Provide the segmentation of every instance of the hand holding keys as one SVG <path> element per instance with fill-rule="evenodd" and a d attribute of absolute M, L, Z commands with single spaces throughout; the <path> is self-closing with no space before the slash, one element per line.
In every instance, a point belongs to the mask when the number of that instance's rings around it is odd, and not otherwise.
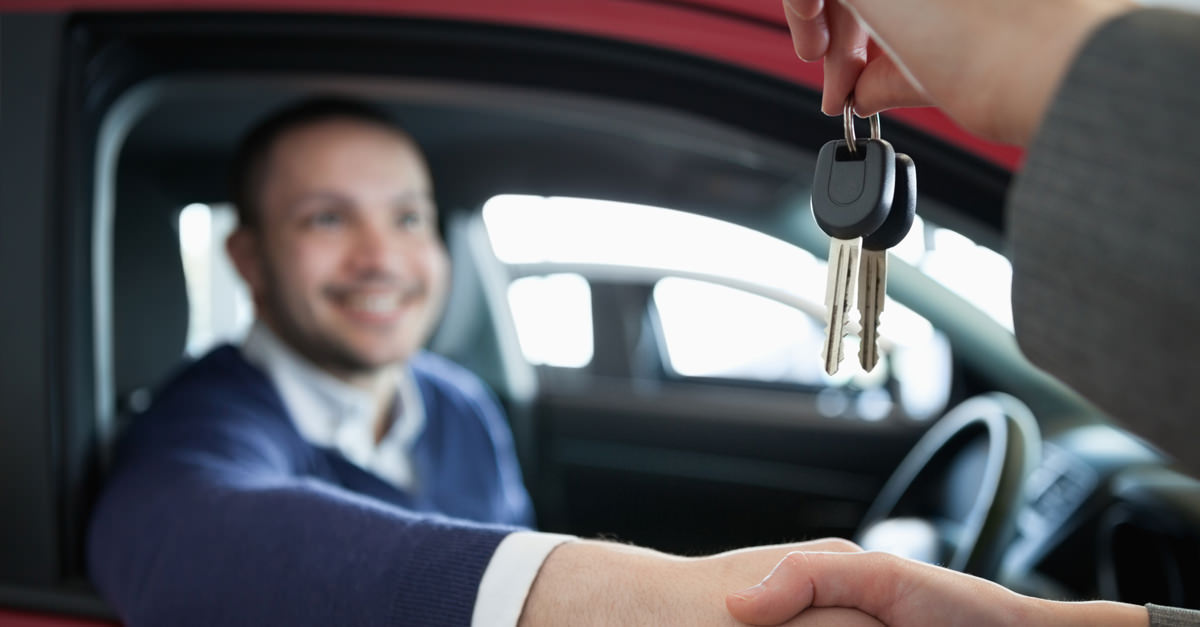
<path fill-rule="evenodd" d="M 827 325 L 823 356 L 827 373 L 835 374 L 843 357 L 843 345 L 849 313 L 858 297 L 862 327 L 860 361 L 864 370 L 872 370 L 878 361 L 877 327 L 886 296 L 887 250 L 900 242 L 910 229 L 915 215 L 916 193 L 915 165 L 907 155 L 896 153 L 889 143 L 881 139 L 878 114 L 871 117 L 871 139 L 857 140 L 853 132 L 852 95 L 845 103 L 844 116 L 846 139 L 827 142 L 819 152 L 813 188 L 812 207 L 817 223 L 831 239 L 828 282 L 826 295 Z"/>

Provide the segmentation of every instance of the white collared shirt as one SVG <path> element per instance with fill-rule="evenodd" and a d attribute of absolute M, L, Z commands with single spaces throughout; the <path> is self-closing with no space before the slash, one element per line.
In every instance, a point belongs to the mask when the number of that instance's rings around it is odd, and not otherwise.
<path fill-rule="evenodd" d="M 409 367 L 402 368 L 397 378 L 397 394 L 392 425 L 379 443 L 374 441 L 376 413 L 372 396 L 324 372 L 287 346 L 262 321 L 256 321 L 241 345 L 244 358 L 265 372 L 276 387 L 298 431 L 309 443 L 335 449 L 355 464 L 374 473 L 402 489 L 413 489 L 419 479 L 413 471 L 411 447 L 424 428 L 426 418 L 424 405 Z M 472 620 L 472 627 L 516 626 L 529 591 L 544 560 L 555 547 L 574 538 L 566 535 L 523 531 L 510 534 L 501 541 L 485 571 L 478 590 Z"/>
<path fill-rule="evenodd" d="M 381 441 L 374 442 L 377 412 L 372 395 L 324 372 L 302 357 L 281 341 L 266 325 L 259 321 L 254 324 L 243 343 L 242 351 L 245 358 L 268 374 L 281 396 L 299 432 L 309 443 L 338 450 L 346 459 L 403 489 L 412 490 L 417 484 L 411 457 L 412 445 L 423 429 L 425 421 L 424 405 L 408 367 L 400 369 L 397 379 L 397 397 L 392 409 L 392 423 Z"/>

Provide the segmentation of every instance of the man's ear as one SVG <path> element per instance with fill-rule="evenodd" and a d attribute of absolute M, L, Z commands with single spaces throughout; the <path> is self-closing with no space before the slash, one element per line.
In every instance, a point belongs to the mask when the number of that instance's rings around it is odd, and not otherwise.
<path fill-rule="evenodd" d="M 249 287 L 252 295 L 260 294 L 264 281 L 264 277 L 261 245 L 257 233 L 245 226 L 239 226 L 226 238 L 226 251 L 239 274 Z"/>

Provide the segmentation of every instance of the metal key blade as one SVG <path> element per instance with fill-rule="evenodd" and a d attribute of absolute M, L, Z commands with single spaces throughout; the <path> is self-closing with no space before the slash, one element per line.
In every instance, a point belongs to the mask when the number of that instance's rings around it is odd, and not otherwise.
<path fill-rule="evenodd" d="M 859 260 L 861 249 L 862 238 L 844 239 L 832 238 L 828 260 L 828 278 L 826 296 L 826 338 L 822 353 L 826 371 L 830 376 L 836 373 L 843 358 L 843 344 L 846 333 L 849 313 L 854 307 L 854 301 L 857 294 L 856 283 L 859 276 Z"/>
<path fill-rule="evenodd" d="M 879 360 L 878 333 L 879 319 L 885 305 L 887 276 L 887 254 L 885 250 L 873 250 L 864 248 L 861 255 L 858 287 L 859 291 L 858 304 L 860 314 L 861 338 L 859 357 L 863 370 L 869 372 L 875 367 Z"/>
<path fill-rule="evenodd" d="M 915 218 L 916 198 L 916 174 L 914 161 L 905 154 L 896 153 L 894 197 L 886 219 L 878 229 L 863 239 L 859 283 L 859 305 L 861 330 L 860 363 L 865 372 L 872 371 L 880 358 L 878 328 L 886 297 L 887 271 L 887 250 L 899 244 L 909 232 Z"/>

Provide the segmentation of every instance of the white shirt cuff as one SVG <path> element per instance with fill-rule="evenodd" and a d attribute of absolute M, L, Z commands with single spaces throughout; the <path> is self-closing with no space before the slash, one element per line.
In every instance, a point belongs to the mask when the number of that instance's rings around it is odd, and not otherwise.
<path fill-rule="evenodd" d="M 483 575 L 477 594 L 471 623 L 472 627 L 516 627 L 522 612 L 525 601 L 541 566 L 551 551 L 562 543 L 575 540 L 574 536 L 526 531 L 519 531 L 509 535 L 500 542 Z"/>

